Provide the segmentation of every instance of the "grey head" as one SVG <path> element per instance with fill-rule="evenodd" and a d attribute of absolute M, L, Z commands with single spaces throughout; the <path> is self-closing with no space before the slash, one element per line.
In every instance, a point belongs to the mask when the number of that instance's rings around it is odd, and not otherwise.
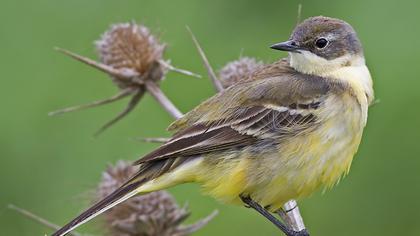
<path fill-rule="evenodd" d="M 295 28 L 289 40 L 288 41 L 272 45 L 271 48 L 286 51 L 293 53 L 298 53 L 309 52 L 327 60 L 331 60 L 348 55 L 357 55 L 363 57 L 363 49 L 355 31 L 351 25 L 342 20 L 323 16 L 318 16 L 309 18 L 304 21 Z"/>

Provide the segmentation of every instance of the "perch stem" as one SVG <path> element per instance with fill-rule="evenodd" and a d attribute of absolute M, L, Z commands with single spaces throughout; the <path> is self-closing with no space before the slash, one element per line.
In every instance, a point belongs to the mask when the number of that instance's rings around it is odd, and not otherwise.
<path fill-rule="evenodd" d="M 289 227 L 295 231 L 299 232 L 305 230 L 306 228 L 304 224 L 303 219 L 300 213 L 299 208 L 296 201 L 295 200 L 291 200 L 284 204 L 283 209 L 278 211 L 278 213 L 280 216 Z"/>
<path fill-rule="evenodd" d="M 272 223 L 278 228 L 285 234 L 288 236 L 295 236 L 295 232 L 294 232 L 288 227 L 275 217 L 269 212 L 256 202 L 249 197 L 247 196 L 240 196 L 241 200 L 249 207 L 254 209 L 255 210 Z"/>

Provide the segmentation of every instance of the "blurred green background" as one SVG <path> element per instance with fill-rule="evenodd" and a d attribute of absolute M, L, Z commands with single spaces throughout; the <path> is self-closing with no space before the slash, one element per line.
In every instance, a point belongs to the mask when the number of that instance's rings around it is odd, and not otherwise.
<path fill-rule="evenodd" d="M 204 1 L 185 0 L 181 1 L 155 1 L 53 0 L 25 1 L 0 0 L 0 157 L 0 235 L 42 235 L 49 230 L 7 209 L 7 204 L 12 203 L 30 210 L 60 225 L 66 222 L 87 206 L 91 194 L 107 164 L 114 163 L 120 159 L 133 160 L 150 151 L 156 145 L 140 143 L 131 138 L 168 135 L 164 128 L 173 120 L 147 95 L 133 113 L 95 140 L 92 135 L 100 125 L 124 108 L 126 101 L 94 109 L 57 117 L 48 117 L 47 113 L 58 108 L 106 97 L 117 91 L 106 75 L 53 51 L 53 46 L 60 46 L 96 59 L 93 42 L 113 23 L 135 20 L 154 29 L 169 46 L 166 55 L 175 65 L 206 75 L 205 71 L 184 25 L 189 25 L 197 36 L 214 67 L 219 68 L 227 62 L 238 58 L 240 54 L 251 56 L 270 62 L 287 55 L 267 48 L 273 43 L 287 39 L 295 24 L 298 1 L 226 1 L 222 0 Z M 323 1 L 303 1 L 302 17 L 325 15 L 344 19 L 355 27 L 364 45 L 366 57 L 374 79 L 376 95 L 380 103 L 371 108 L 368 126 L 361 146 L 348 177 L 341 181 L 340 185 L 324 194 L 318 193 L 300 203 L 306 225 L 313 235 L 419 235 L 420 201 L 420 113 L 419 72 L 420 2 L 415 0 L 401 1 L 381 0 Z M 184 185 L 170 189 L 180 203 L 188 201 L 193 214 L 190 220 L 198 219 L 217 208 L 221 212 L 211 223 L 195 235 L 280 235 L 279 231 L 251 210 L 240 207 L 222 205 L 210 198 L 201 195 L 198 186 Z M 187 78 L 171 72 L 161 86 L 167 94 L 184 113 L 215 92 L 207 79 Z M 79 231 L 100 235 L 99 224 L 90 223 Z"/>

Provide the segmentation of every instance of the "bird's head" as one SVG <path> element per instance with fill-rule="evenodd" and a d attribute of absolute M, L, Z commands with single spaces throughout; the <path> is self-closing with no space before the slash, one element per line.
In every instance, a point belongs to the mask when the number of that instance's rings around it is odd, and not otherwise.
<path fill-rule="evenodd" d="M 272 45 L 270 48 L 289 52 L 290 58 L 290 65 L 295 69 L 303 73 L 319 75 L 324 75 L 345 66 L 364 65 L 364 59 L 362 46 L 354 29 L 347 23 L 341 20 L 328 17 L 319 16 L 309 18 L 304 21 L 295 28 L 289 40 L 284 42 Z"/>

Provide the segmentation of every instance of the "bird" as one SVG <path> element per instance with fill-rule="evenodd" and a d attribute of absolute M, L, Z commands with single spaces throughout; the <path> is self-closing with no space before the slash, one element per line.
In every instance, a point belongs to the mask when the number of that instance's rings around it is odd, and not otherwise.
<path fill-rule="evenodd" d="M 307 19 L 297 25 L 288 40 L 271 46 L 270 48 L 287 52 L 288 56 L 277 61 L 260 67 L 231 86 L 203 102 L 170 125 L 168 129 L 173 132 L 173 136 L 158 148 L 134 162 L 138 167 L 138 171 L 124 184 L 117 190 L 82 213 L 51 236 L 62 236 L 107 210 L 136 195 L 156 191 L 180 184 L 193 182 L 199 184 L 205 193 L 226 204 L 246 205 L 256 210 L 268 218 L 285 203 L 291 199 L 302 199 L 321 188 L 329 189 L 348 173 L 353 159 L 361 142 L 363 131 L 367 123 L 369 105 L 374 101 L 373 81 L 366 63 L 361 42 L 352 26 L 343 20 L 322 16 L 315 16 Z M 275 223 L 287 235 L 303 235 L 288 228 L 280 222 Z"/>

